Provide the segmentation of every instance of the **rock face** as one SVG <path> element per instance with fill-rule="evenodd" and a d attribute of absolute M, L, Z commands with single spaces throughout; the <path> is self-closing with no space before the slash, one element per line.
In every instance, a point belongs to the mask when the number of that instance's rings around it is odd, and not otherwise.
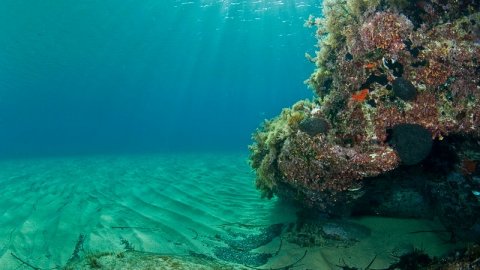
<path fill-rule="evenodd" d="M 448 199 L 450 206 L 468 205 L 467 213 L 477 213 L 480 189 L 474 180 L 480 177 L 477 164 L 480 160 L 480 58 L 480 2 L 471 0 L 446 1 L 350 0 L 344 1 L 324 0 L 324 17 L 307 20 L 306 26 L 316 26 L 320 51 L 313 58 L 317 68 L 308 81 L 317 96 L 313 101 L 303 100 L 286 109 L 277 117 L 264 123 L 253 136 L 255 142 L 250 146 L 252 167 L 256 170 L 256 185 L 265 197 L 279 196 L 291 198 L 319 211 L 337 215 L 347 215 L 353 212 L 374 212 L 373 208 L 392 216 L 412 212 L 402 208 L 412 207 L 407 203 L 402 206 L 400 198 L 415 198 L 426 209 L 436 209 L 436 214 L 443 217 L 450 211 L 447 206 L 441 207 L 439 198 Z M 390 173 L 395 172 L 397 180 L 411 173 L 405 166 L 411 167 L 422 184 L 404 187 L 400 182 L 390 187 L 386 182 Z M 444 187 L 453 172 L 461 176 L 462 188 L 454 189 L 461 194 L 454 195 Z M 378 201 L 384 205 L 369 206 L 367 196 L 373 196 L 382 190 L 392 196 Z M 470 214 L 468 224 L 479 224 L 474 215 Z"/>

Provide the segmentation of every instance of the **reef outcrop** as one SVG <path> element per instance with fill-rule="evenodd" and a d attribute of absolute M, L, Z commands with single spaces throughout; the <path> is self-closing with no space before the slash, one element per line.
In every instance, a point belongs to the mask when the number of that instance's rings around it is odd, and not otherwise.
<path fill-rule="evenodd" d="M 480 170 L 478 165 L 480 158 L 480 2 L 471 0 L 446 1 L 436 0 L 407 1 L 399 0 L 324 0 L 323 17 L 309 19 L 305 25 L 316 28 L 319 50 L 314 57 L 308 57 L 317 67 L 307 82 L 317 96 L 312 100 L 303 100 L 283 110 L 279 116 L 266 122 L 254 133 L 250 161 L 256 172 L 256 185 L 265 197 L 279 196 L 293 199 L 313 209 L 335 215 L 347 215 L 363 212 L 399 216 L 410 213 L 415 217 L 433 210 L 452 231 L 456 226 L 447 215 L 453 211 L 468 212 L 468 231 L 480 224 L 475 215 L 480 216 Z M 421 201 L 425 213 L 413 213 L 407 209 L 412 204 L 395 201 L 404 196 L 412 196 Z M 387 185 L 393 176 L 395 184 Z M 387 207 L 395 203 L 395 210 Z"/>

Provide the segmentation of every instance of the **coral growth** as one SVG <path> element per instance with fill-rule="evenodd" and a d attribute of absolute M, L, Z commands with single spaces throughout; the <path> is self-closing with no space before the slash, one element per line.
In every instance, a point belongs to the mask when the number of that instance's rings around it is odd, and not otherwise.
<path fill-rule="evenodd" d="M 381 49 L 385 53 L 395 55 L 406 47 L 404 42 L 412 31 L 413 25 L 405 15 L 390 12 L 376 12 L 365 20 L 359 29 L 358 33 L 361 43 L 355 43 L 350 38 L 347 45 L 354 56 L 355 55 L 364 54 L 377 49 Z"/>
<path fill-rule="evenodd" d="M 289 109 L 284 109 L 279 117 L 266 122 L 253 136 L 255 142 L 251 147 L 251 164 L 257 174 L 257 186 L 267 198 L 276 195 L 293 197 L 305 204 L 330 212 L 338 205 L 353 201 L 361 193 L 356 193 L 364 184 L 365 179 L 384 174 L 403 165 L 414 165 L 424 162 L 435 144 L 447 138 L 466 138 L 470 140 L 480 140 L 480 42 L 480 7 L 478 1 L 468 0 L 450 1 L 428 0 L 417 1 L 395 0 L 324 0 L 324 17 L 308 19 L 306 26 L 316 26 L 319 50 L 315 57 L 309 57 L 318 66 L 307 82 L 318 97 L 313 101 L 301 101 Z"/>

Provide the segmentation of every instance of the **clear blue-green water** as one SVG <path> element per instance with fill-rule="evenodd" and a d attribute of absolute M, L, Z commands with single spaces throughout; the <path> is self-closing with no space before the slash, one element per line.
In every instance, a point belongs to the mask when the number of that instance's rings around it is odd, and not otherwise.
<path fill-rule="evenodd" d="M 302 27 L 309 14 L 320 15 L 321 1 L 267 0 L 263 1 L 175 0 L 91 0 L 73 1 L 1 0 L 0 8 L 0 269 L 58 269 L 76 259 L 100 252 L 118 252 L 131 248 L 143 254 L 198 254 L 229 263 L 259 267 L 282 267 L 296 261 L 308 252 L 296 269 L 336 269 L 340 261 L 358 267 L 366 267 L 376 255 L 375 268 L 382 268 L 392 262 L 391 252 L 420 246 L 432 254 L 442 254 L 449 246 L 442 243 L 446 235 L 428 234 L 418 237 L 408 231 L 441 231 L 436 221 L 427 221 L 363 218 L 322 225 L 360 241 L 355 244 L 324 238 L 319 246 L 305 248 L 285 239 L 293 239 L 285 231 L 296 222 L 297 209 L 286 201 L 261 199 L 254 186 L 254 175 L 247 164 L 250 135 L 263 119 L 272 117 L 297 100 L 311 97 L 313 93 L 303 84 L 315 67 L 303 56 L 316 50 L 314 30 Z M 276 224 L 281 224 L 282 232 L 275 232 Z M 105 269 L 126 269 L 119 266 Z"/>
<path fill-rule="evenodd" d="M 169 150 L 243 150 L 250 141 L 250 134 L 263 119 L 275 116 L 284 106 L 290 106 L 294 101 L 313 95 L 303 83 L 315 67 L 304 58 L 304 53 L 315 51 L 314 30 L 302 27 L 309 14 L 319 14 L 321 2 L 312 0 L 296 1 L 225 1 L 203 0 L 194 1 L 162 0 L 133 1 L 129 0 L 81 1 L 67 0 L 63 1 L 5 0 L 0 3 L 0 146 L 2 155 L 29 155 L 122 152 L 147 152 Z"/>

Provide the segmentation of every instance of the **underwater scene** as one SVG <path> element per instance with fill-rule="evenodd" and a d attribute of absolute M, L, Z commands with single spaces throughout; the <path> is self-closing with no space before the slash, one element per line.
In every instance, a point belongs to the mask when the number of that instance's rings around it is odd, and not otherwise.
<path fill-rule="evenodd" d="M 1 0 L 0 5 L 0 270 L 162 269 L 171 270 L 480 270 L 480 1 L 472 0 L 68 0 L 59 1 Z"/>

